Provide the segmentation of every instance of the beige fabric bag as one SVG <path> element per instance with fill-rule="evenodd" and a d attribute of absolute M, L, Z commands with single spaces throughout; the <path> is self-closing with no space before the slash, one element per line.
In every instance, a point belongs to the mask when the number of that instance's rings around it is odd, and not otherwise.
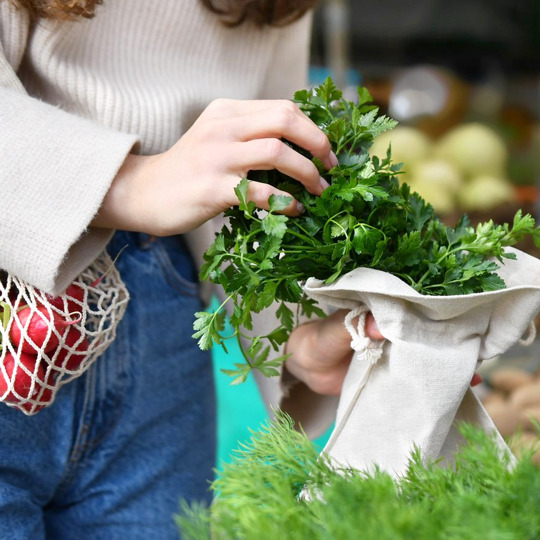
<path fill-rule="evenodd" d="M 504 290 L 469 295 L 440 297 L 420 295 L 399 278 L 387 273 L 367 268 L 358 268 L 328 286 L 313 278 L 305 283 L 305 291 L 325 308 L 346 308 L 350 310 L 345 322 L 352 336 L 352 345 L 356 352 L 346 377 L 340 399 L 334 431 L 323 451 L 339 464 L 362 470 L 372 470 L 374 465 L 394 475 L 404 474 L 413 447 L 417 446 L 425 460 L 450 460 L 461 442 L 455 420 L 468 421 L 494 433 L 501 448 L 509 451 L 490 418 L 470 388 L 470 382 L 479 361 L 495 357 L 505 352 L 526 334 L 540 308 L 540 260 L 517 250 L 511 250 L 517 254 L 517 260 L 506 260 L 499 273 L 508 287 Z M 356 330 L 363 327 L 363 314 L 368 310 L 372 311 L 381 332 L 387 339 L 383 342 L 372 342 Z M 351 322 L 359 314 L 360 320 L 354 329 Z"/>

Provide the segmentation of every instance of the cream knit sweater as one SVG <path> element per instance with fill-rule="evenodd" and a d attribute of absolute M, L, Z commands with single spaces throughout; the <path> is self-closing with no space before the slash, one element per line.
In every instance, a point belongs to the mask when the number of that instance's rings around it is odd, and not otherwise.
<path fill-rule="evenodd" d="M 93 19 L 73 22 L 40 21 L 32 26 L 25 12 L 14 8 L 8 0 L 0 0 L 0 188 L 2 212 L 0 220 L 0 267 L 46 291 L 58 294 L 103 250 L 113 231 L 89 227 L 123 159 L 132 150 L 146 154 L 163 152 L 175 143 L 213 98 L 226 97 L 241 99 L 289 98 L 306 84 L 310 29 L 310 16 L 286 27 L 259 29 L 247 24 L 235 29 L 225 28 L 214 15 L 202 8 L 198 0 L 106 0 Z M 280 404 L 303 423 L 307 432 L 316 437 L 332 421 L 337 400 L 313 395 L 304 385 L 297 385 L 289 398 L 282 402 L 282 389 L 276 380 L 258 377 L 263 399 L 268 406 Z M 196 259 L 213 239 L 218 219 L 187 235 Z M 275 327 L 275 320 L 266 314 L 254 318 L 254 328 L 261 336 Z"/>
<path fill-rule="evenodd" d="M 310 25 L 309 17 L 282 29 L 258 29 L 248 24 L 232 30 L 224 26 L 196 0 L 162 0 L 158 3 L 145 0 L 105 0 L 94 19 L 71 22 L 40 21 L 31 26 L 25 11 L 15 9 L 8 0 L 0 0 L 0 189 L 2 204 L 0 224 L 0 267 L 49 292 L 59 292 L 102 251 L 112 231 L 92 229 L 89 225 L 125 156 L 134 147 L 143 154 L 159 153 L 173 145 L 212 99 L 219 97 L 246 99 L 278 97 L 290 98 L 295 90 L 305 86 Z"/>

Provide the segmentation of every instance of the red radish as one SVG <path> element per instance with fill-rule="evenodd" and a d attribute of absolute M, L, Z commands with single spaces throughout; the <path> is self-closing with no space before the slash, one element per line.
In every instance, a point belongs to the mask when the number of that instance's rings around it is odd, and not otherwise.
<path fill-rule="evenodd" d="M 30 413 L 36 413 L 40 411 L 52 403 L 52 390 L 46 387 L 43 392 L 39 398 L 36 396 L 33 401 L 25 402 L 20 404 L 19 407 Z"/>
<path fill-rule="evenodd" d="M 66 313 L 79 312 L 84 303 L 85 291 L 78 283 L 72 283 L 67 288 L 63 295 L 54 297 L 47 295 L 46 296 L 51 305 L 62 311 L 65 309 L 64 304 L 64 298 L 65 296 L 67 306 Z M 92 286 L 100 281 L 96 280 Z"/>
<path fill-rule="evenodd" d="M 35 390 L 34 394 L 32 397 L 32 401 L 23 403 L 19 406 L 30 413 L 34 413 L 38 412 L 51 403 L 52 403 L 55 373 L 54 371 L 50 371 L 48 375 L 44 375 L 44 381 L 40 378 L 36 379 Z"/>
<path fill-rule="evenodd" d="M 57 354 L 53 361 L 56 366 L 70 371 L 74 371 L 78 369 L 83 360 L 87 357 L 86 353 L 90 344 L 86 337 L 75 327 L 68 328 L 69 329 L 64 337 L 64 345 L 59 349 Z"/>
<path fill-rule="evenodd" d="M 30 413 L 34 413 L 38 412 L 43 409 L 46 405 L 42 405 L 31 402 L 27 402 L 20 404 L 19 407 Z"/>
<path fill-rule="evenodd" d="M 45 375 L 45 370 L 41 364 L 36 367 L 37 359 L 36 355 L 21 353 L 18 360 L 8 351 L 2 363 L 6 373 L 0 368 L 0 398 L 7 402 L 18 402 L 30 398 L 34 394 L 38 388 L 38 381 L 34 386 L 32 394 L 31 395 L 32 381 L 36 376 L 38 380 L 44 381 Z M 9 391 L 11 380 L 13 383 L 12 389 Z M 29 373 L 24 370 L 23 365 Z"/>
<path fill-rule="evenodd" d="M 79 321 L 73 320 L 68 321 L 51 312 L 45 306 L 41 305 L 34 308 L 27 306 L 13 314 L 13 321 L 9 332 L 10 338 L 15 347 L 21 346 L 21 350 L 26 353 L 32 353 L 36 354 L 40 349 L 48 353 L 59 346 L 59 339 L 53 329 L 60 333 L 67 327 Z"/>

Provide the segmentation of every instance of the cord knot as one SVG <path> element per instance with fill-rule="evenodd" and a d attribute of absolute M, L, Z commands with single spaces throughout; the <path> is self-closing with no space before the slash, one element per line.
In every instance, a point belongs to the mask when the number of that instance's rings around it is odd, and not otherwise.
<path fill-rule="evenodd" d="M 382 354 L 383 341 L 374 341 L 365 335 L 365 319 L 369 310 L 366 305 L 362 304 L 351 310 L 346 316 L 344 322 L 345 326 L 351 337 L 351 346 L 355 351 L 358 359 L 364 356 L 367 361 L 374 366 L 380 358 Z M 358 321 L 355 328 L 353 320 L 358 317 Z"/>

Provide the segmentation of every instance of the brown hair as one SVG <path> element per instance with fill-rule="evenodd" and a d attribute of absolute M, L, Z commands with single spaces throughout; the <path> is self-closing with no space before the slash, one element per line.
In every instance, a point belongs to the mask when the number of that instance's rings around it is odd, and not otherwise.
<path fill-rule="evenodd" d="M 241 24 L 245 21 L 251 21 L 260 26 L 266 25 L 277 26 L 282 26 L 287 24 L 296 20 L 306 13 L 316 2 L 316 0 L 201 0 L 202 4 L 221 17 L 224 23 L 230 26 L 236 26 Z"/>
<path fill-rule="evenodd" d="M 65 19 L 72 19 L 80 17 L 89 18 L 94 17 L 96 6 L 103 3 L 103 0 L 9 0 L 13 3 L 27 10 L 32 18 Z"/>
<path fill-rule="evenodd" d="M 246 21 L 251 21 L 260 26 L 266 25 L 277 26 L 285 25 L 298 19 L 316 4 L 316 0 L 200 0 L 205 7 L 219 16 L 226 25 L 233 26 L 239 25 Z M 103 0 L 10 0 L 16 4 L 26 9 L 33 18 L 72 19 L 80 17 L 89 18 L 93 17 L 97 6 L 103 3 Z"/>

